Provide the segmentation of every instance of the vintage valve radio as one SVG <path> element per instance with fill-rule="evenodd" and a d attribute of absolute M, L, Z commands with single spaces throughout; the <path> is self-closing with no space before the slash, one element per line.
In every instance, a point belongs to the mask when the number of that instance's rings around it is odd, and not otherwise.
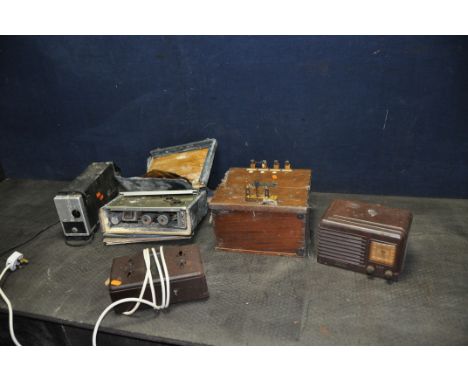
<path fill-rule="evenodd" d="M 88 237 L 92 235 L 97 225 L 99 208 L 114 198 L 118 193 L 118 184 L 115 177 L 115 170 L 113 162 L 96 162 L 89 165 L 82 173 L 63 189 L 54 197 L 54 201 L 64 234 L 69 238 L 79 238 Z"/>
<path fill-rule="evenodd" d="M 290 163 L 286 161 L 282 168 L 276 159 L 270 169 L 266 161 L 262 161 L 259 167 L 253 159 L 248 168 L 233 168 L 229 169 L 209 204 L 212 212 L 213 223 L 217 241 L 217 249 L 239 252 L 279 255 L 293 255 L 304 256 L 308 254 L 310 237 L 309 220 L 310 214 L 309 197 L 311 178 L 311 169 L 293 169 Z"/>
<path fill-rule="evenodd" d="M 208 287 L 199 249 L 197 245 L 186 245 L 182 246 L 164 246 L 165 260 L 169 276 L 170 286 L 170 303 L 177 303 L 205 299 L 209 297 Z M 145 277 L 146 272 L 146 268 L 142 253 L 141 252 L 133 255 L 118 257 L 113 260 L 109 282 L 109 291 L 112 302 L 130 297 L 139 297 Z M 158 302 L 161 301 L 160 290 L 160 284 L 161 282 L 155 270 L 153 281 L 154 288 Z M 130 309 L 135 304 L 131 303 L 125 303 L 115 307 L 116 313 L 121 313 Z M 146 288 L 143 298 L 147 300 L 151 300 L 151 293 L 150 288 Z"/>
<path fill-rule="evenodd" d="M 369 204 L 358 201 L 344 200 L 334 200 L 325 213 L 320 222 L 317 234 L 317 262 L 324 264 L 332 265 L 374 276 L 383 277 L 389 280 L 397 280 L 403 269 L 409 231 L 412 221 L 412 213 L 407 210 L 386 207 L 376 204 Z"/>
<path fill-rule="evenodd" d="M 116 177 L 122 190 L 118 196 L 100 210 L 100 218 L 105 244 L 121 244 L 133 242 L 156 241 L 191 238 L 197 225 L 206 214 L 208 209 L 206 185 L 209 177 L 217 143 L 215 139 L 207 139 L 202 141 L 151 151 L 147 166 L 147 172 L 145 177 L 138 177 L 126 178 L 120 176 Z"/>

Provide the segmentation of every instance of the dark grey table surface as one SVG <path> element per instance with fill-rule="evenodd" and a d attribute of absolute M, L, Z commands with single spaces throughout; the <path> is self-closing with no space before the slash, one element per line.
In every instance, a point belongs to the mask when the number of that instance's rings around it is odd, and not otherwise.
<path fill-rule="evenodd" d="M 313 228 L 331 200 L 338 197 L 363 200 L 413 210 L 414 219 L 410 237 L 405 271 L 398 282 L 389 284 L 385 280 L 368 278 L 364 275 L 318 264 L 313 253 L 306 259 L 231 253 L 214 251 L 215 238 L 208 218 L 199 228 L 194 240 L 201 248 L 210 294 L 206 301 L 174 305 L 166 312 L 156 313 L 151 310 L 142 310 L 129 317 L 110 313 L 103 323 L 101 331 L 169 343 L 226 345 L 468 345 L 468 200 L 312 193 Z M 99 233 L 92 244 L 86 247 L 72 248 L 65 245 L 60 225 L 55 225 L 19 249 L 31 261 L 28 266 L 9 275 L 3 284 L 18 316 L 29 316 L 90 329 L 110 300 L 104 281 L 108 279 L 112 258 L 142 250 L 146 245 L 139 244 L 105 247 Z M 65 183 L 53 181 L 6 180 L 0 183 L 0 253 L 30 237 L 57 220 L 52 198 Z M 5 253 L 0 259 L 0 265 L 7 259 Z"/>

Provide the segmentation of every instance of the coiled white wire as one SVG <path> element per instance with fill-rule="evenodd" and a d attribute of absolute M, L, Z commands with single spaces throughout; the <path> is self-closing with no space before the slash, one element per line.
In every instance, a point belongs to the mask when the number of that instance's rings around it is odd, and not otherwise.
<path fill-rule="evenodd" d="M 118 305 L 131 302 L 135 302 L 135 306 L 130 310 L 123 313 L 125 315 L 132 315 L 142 303 L 151 307 L 155 310 L 160 310 L 168 307 L 170 303 L 170 280 L 165 260 L 163 246 L 160 246 L 160 250 L 161 264 L 154 248 L 151 248 L 154 261 L 155 261 L 159 276 L 161 291 L 161 305 L 157 305 L 156 297 L 151 270 L 151 260 L 149 248 L 143 249 L 143 254 L 146 270 L 144 281 L 138 298 L 134 297 L 121 299 L 112 303 L 102 312 L 97 321 L 94 328 L 92 340 L 93 346 L 96 346 L 96 340 L 99 327 L 108 312 Z M 143 298 L 145 291 L 149 283 L 152 298 L 152 302 Z"/>
<path fill-rule="evenodd" d="M 16 346 L 22 346 L 20 342 L 17 339 L 14 332 L 13 319 L 13 311 L 12 306 L 10 301 L 6 295 L 0 287 L 0 295 L 5 302 L 7 306 L 9 315 L 9 329 L 10 335 L 12 340 Z M 9 269 L 9 266 L 6 266 L 0 275 L 0 281 Z"/>

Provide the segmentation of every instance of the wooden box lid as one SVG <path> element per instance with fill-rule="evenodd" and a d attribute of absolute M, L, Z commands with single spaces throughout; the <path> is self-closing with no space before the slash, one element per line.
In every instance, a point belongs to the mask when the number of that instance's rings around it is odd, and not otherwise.
<path fill-rule="evenodd" d="M 174 173 L 189 180 L 193 188 L 199 188 L 206 187 L 210 174 L 215 152 L 217 145 L 216 139 L 208 138 L 204 140 L 166 148 L 159 148 L 151 151 L 147 163 L 147 172 L 158 170 L 166 172 Z"/>
<path fill-rule="evenodd" d="M 309 196 L 312 171 L 309 169 L 294 169 L 290 171 L 269 169 L 263 170 L 259 169 L 253 170 L 249 168 L 230 168 L 226 174 L 223 180 L 216 190 L 209 204 L 211 210 L 250 210 L 257 211 L 305 213 L 309 206 Z M 246 200 L 246 186 L 256 184 L 269 184 L 270 193 L 275 199 L 275 203 L 269 204 L 265 204 L 260 201 L 256 201 Z"/>

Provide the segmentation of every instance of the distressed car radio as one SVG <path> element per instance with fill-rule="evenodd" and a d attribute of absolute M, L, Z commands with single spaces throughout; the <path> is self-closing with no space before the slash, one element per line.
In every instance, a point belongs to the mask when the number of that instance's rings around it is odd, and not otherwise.
<path fill-rule="evenodd" d="M 115 170 L 113 162 L 96 162 L 89 165 L 84 172 L 80 175 L 54 197 L 54 201 L 57 211 L 65 236 L 69 238 L 85 238 L 92 235 L 98 223 L 98 216 L 99 208 L 114 198 L 118 193 L 118 184 L 115 177 Z"/>
<path fill-rule="evenodd" d="M 122 244 L 135 242 L 156 241 L 190 238 L 198 224 L 207 213 L 207 195 L 206 186 L 209 177 L 217 143 L 214 138 L 169 148 L 153 150 L 148 160 L 146 176 L 142 177 L 127 178 L 117 177 L 119 183 L 123 191 L 113 200 L 101 208 L 100 215 L 101 226 L 105 244 Z"/>
<path fill-rule="evenodd" d="M 403 269 L 409 232 L 412 221 L 412 213 L 407 210 L 385 207 L 381 205 L 363 203 L 358 201 L 340 200 L 334 200 L 329 207 L 320 221 L 317 238 L 317 262 L 324 264 L 332 265 L 355 271 L 396 281 Z"/>
<path fill-rule="evenodd" d="M 176 190 L 172 191 L 149 191 L 123 192 L 101 210 L 102 226 L 105 233 L 105 243 L 110 244 L 116 244 L 120 242 L 127 242 L 131 237 L 132 241 L 146 241 L 132 239 L 150 239 L 154 241 L 161 239 L 188 238 L 192 236 L 194 229 L 199 222 L 207 214 L 207 196 L 206 191 L 190 190 Z"/>

